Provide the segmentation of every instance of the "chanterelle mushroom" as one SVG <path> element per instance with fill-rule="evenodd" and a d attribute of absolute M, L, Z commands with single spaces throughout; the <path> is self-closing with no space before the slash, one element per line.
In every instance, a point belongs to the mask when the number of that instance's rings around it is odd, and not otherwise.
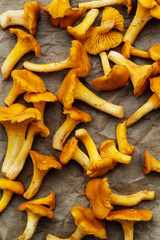
<path fill-rule="evenodd" d="M 145 0 L 137 0 L 137 9 L 134 17 L 131 23 L 124 36 L 123 41 L 124 41 L 128 40 L 132 46 L 136 38 L 140 32 L 149 20 L 155 17 L 156 18 L 160 19 L 160 6 L 157 2 L 156 0 L 149 0 L 151 1 Z"/>
<path fill-rule="evenodd" d="M 123 107 L 111 103 L 101 98 L 96 95 L 82 84 L 78 78 L 74 70 L 75 69 L 71 69 L 68 73 L 63 81 L 58 93 L 58 100 L 62 103 L 64 107 L 68 109 L 71 108 L 75 98 L 82 101 L 99 110 L 107 113 L 119 118 L 123 118 L 124 114 Z"/>
<path fill-rule="evenodd" d="M 109 214 L 106 218 L 109 221 L 116 221 L 120 223 L 122 225 L 124 233 L 124 240 L 131 240 L 135 239 L 133 237 L 134 226 L 135 222 L 140 221 L 149 221 L 152 217 L 152 212 L 149 210 L 143 210 L 129 209 L 125 209 L 127 210 L 111 211 Z"/>
<path fill-rule="evenodd" d="M 106 235 L 106 231 L 105 224 L 104 222 L 98 219 L 96 219 L 89 208 L 87 208 L 80 206 L 75 206 L 71 208 L 71 213 L 75 221 L 76 226 L 77 224 L 77 228 L 76 231 L 68 238 L 63 240 L 80 240 L 84 237 L 88 235 L 93 235 L 98 238 L 103 239 L 107 237 Z M 48 234 L 46 238 L 48 240 L 62 240 L 62 238 L 59 238 L 54 236 L 50 234 Z"/>
<path fill-rule="evenodd" d="M 25 92 L 32 92 L 39 93 L 47 91 L 44 83 L 42 79 L 37 75 L 27 70 L 24 69 L 20 70 L 16 69 L 11 72 L 11 76 L 12 76 L 14 82 L 11 90 L 7 97 L 6 96 L 5 102 L 8 106 L 12 105 L 16 98 L 21 94 Z"/>
<path fill-rule="evenodd" d="M 84 7 L 88 9 L 94 8 L 98 8 L 107 6 L 121 4 L 126 6 L 127 8 L 127 13 L 130 14 L 132 10 L 133 6 L 133 1 L 131 0 L 99 0 L 97 1 L 93 1 L 81 3 L 79 3 L 79 7 Z"/>
<path fill-rule="evenodd" d="M 121 195 L 113 193 L 109 187 L 109 185 L 107 181 L 107 178 L 101 179 L 99 177 L 88 182 L 87 186 L 86 187 L 86 195 L 89 200 L 91 203 L 92 207 L 92 211 L 95 216 L 100 219 L 102 219 L 106 218 L 109 213 L 113 208 L 112 204 L 113 205 L 128 206 L 133 206 L 139 203 L 143 200 L 153 200 L 155 197 L 155 192 L 146 190 L 140 191 L 134 194 L 128 195 Z"/>
<path fill-rule="evenodd" d="M 42 4 L 42 10 L 45 12 L 50 14 L 51 16 L 50 20 L 53 25 L 57 27 L 59 26 L 60 28 L 65 29 L 66 29 L 68 25 L 72 25 L 85 13 L 86 9 L 87 8 L 71 8 L 69 1 L 70 0 L 54 0 L 47 6 L 43 6 Z"/>
<path fill-rule="evenodd" d="M 10 74 L 10 73 L 19 60 L 27 53 L 31 51 L 35 51 L 35 53 L 36 57 L 40 57 L 40 46 L 32 35 L 25 32 L 19 29 L 10 28 L 10 32 L 15 34 L 16 35 L 18 40 L 15 46 L 3 63 L 1 68 L 1 72 L 4 78 L 7 80 Z"/>
<path fill-rule="evenodd" d="M 92 120 L 91 116 L 87 113 L 75 107 L 72 107 L 69 109 L 64 108 L 64 109 L 63 113 L 67 115 L 66 119 L 63 123 L 55 133 L 53 137 L 52 145 L 54 149 L 61 150 L 62 150 L 64 144 L 68 136 L 69 136 L 76 126 L 82 122 L 86 123 Z"/>
<path fill-rule="evenodd" d="M 43 180 L 43 179 L 50 169 L 54 168 L 60 170 L 61 170 L 62 166 L 61 165 L 54 156 L 44 155 L 32 150 L 30 150 L 29 153 L 31 157 L 33 164 L 34 168 L 33 172 L 33 176 L 30 184 L 28 188 L 23 195 L 25 198 L 29 200 L 30 199 L 37 193 L 40 187 Z"/>
<path fill-rule="evenodd" d="M 151 171 L 160 172 L 160 162 L 156 159 L 147 151 L 144 152 L 145 157 L 145 161 L 144 174 L 149 174 Z"/>
<path fill-rule="evenodd" d="M 36 32 L 37 24 L 37 22 L 40 16 L 40 7 L 38 2 L 34 1 L 32 2 L 26 2 L 24 5 L 24 9 L 22 10 L 9 10 L 5 12 L 0 15 L 0 26 L 4 29 L 8 27 L 9 26 L 18 25 L 23 26 L 30 31 L 30 32 L 33 36 Z"/>
<path fill-rule="evenodd" d="M 55 197 L 54 193 L 51 193 L 48 197 L 31 201 L 26 202 L 21 204 L 18 209 L 20 211 L 26 211 L 27 213 L 27 224 L 23 234 L 17 238 L 19 239 L 17 240 L 30 240 L 33 235 L 37 225 L 40 218 L 43 217 L 53 218 L 54 216 L 52 211 L 55 205 Z M 49 208 L 45 206 L 42 205 L 48 205 L 49 207 Z"/>
<path fill-rule="evenodd" d="M 15 193 L 21 195 L 24 193 L 24 189 L 23 185 L 19 182 L 17 181 L 13 181 L 8 179 L 2 178 L 0 178 L 0 189 L 4 191 L 3 192 L 0 202 L 0 212 L 1 212 L 6 208 L 9 203 L 11 199 L 13 194 Z"/>
<path fill-rule="evenodd" d="M 75 40 L 72 41 L 72 46 L 70 50 L 70 54 L 68 58 L 67 59 L 60 62 L 54 62 L 47 64 L 37 64 L 31 63 L 27 61 L 23 64 L 26 69 L 37 72 L 52 72 L 59 71 L 63 69 L 69 68 L 73 68 L 76 72 L 79 77 L 87 77 L 91 70 L 91 66 L 90 61 L 87 54 L 86 50 L 83 45 L 79 41 Z"/>

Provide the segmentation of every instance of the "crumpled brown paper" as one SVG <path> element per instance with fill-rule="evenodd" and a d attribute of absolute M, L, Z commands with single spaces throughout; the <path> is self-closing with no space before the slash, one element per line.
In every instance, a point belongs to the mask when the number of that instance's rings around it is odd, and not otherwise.
<path fill-rule="evenodd" d="M 150 209 L 153 214 L 153 219 L 145 223 L 141 222 L 135 225 L 135 240 L 158 240 L 160 235 L 160 205 L 160 193 L 159 189 L 160 175 L 157 173 L 151 173 L 147 176 L 143 175 L 144 161 L 144 151 L 147 150 L 156 158 L 160 160 L 160 128 L 159 121 L 160 119 L 159 110 L 150 113 L 144 117 L 137 123 L 127 129 L 128 141 L 136 147 L 131 164 L 127 165 L 118 164 L 113 171 L 108 172 L 105 176 L 107 176 L 112 191 L 121 194 L 130 194 L 144 189 L 155 190 L 157 198 L 153 201 L 144 201 L 133 208 L 139 209 Z M 36 194 L 35 198 L 40 198 L 48 195 L 52 190 L 56 196 L 56 202 L 53 219 L 41 218 L 32 239 L 39 240 L 45 239 L 47 233 L 63 238 L 67 238 L 72 234 L 76 227 L 70 212 L 71 206 L 80 205 L 86 207 L 91 207 L 85 196 L 85 188 L 86 184 L 89 180 L 84 171 L 76 162 L 72 161 L 63 167 L 61 171 L 55 170 L 51 170 L 45 177 L 39 192 Z M 107 114 L 94 109 L 77 100 L 74 105 L 90 114 L 93 119 L 90 123 L 80 125 L 77 127 L 84 127 L 90 133 L 98 148 L 103 141 L 107 139 L 112 139 L 116 141 L 116 125 L 126 119 L 145 102 L 152 94 L 150 90 L 146 90 L 142 96 L 138 98 L 133 95 L 133 88 L 130 81 L 123 87 L 111 92 L 107 92 L 94 89 L 91 84 L 92 80 L 102 75 L 103 72 L 99 56 L 89 56 L 92 66 L 92 70 L 89 76 L 80 80 L 96 94 L 109 101 L 116 104 L 123 105 L 125 112 L 125 119 L 117 119 Z M 41 11 L 41 16 L 35 37 L 38 42 L 41 46 L 41 58 L 36 58 L 33 53 L 29 53 L 22 58 L 15 68 L 21 69 L 24 61 L 28 60 L 32 62 L 43 63 L 51 62 L 54 57 L 59 61 L 66 59 L 69 53 L 72 37 L 64 30 L 52 26 L 49 20 L 49 16 Z M 14 195 L 9 205 L 0 215 L 0 240 L 15 240 L 23 233 L 26 223 L 26 213 L 17 211 L 20 204 L 26 200 L 21 196 Z M 53 155 L 59 158 L 60 153 L 52 148 L 52 139 L 55 132 L 63 122 L 65 117 L 62 113 L 62 105 L 57 102 L 53 103 L 47 103 L 45 111 L 45 123 L 51 132 L 50 136 L 46 139 L 36 135 L 32 149 L 44 154 Z M 148 50 L 149 47 L 160 42 L 160 21 L 152 19 L 144 28 L 135 42 L 134 46 L 142 50 Z M 10 33 L 9 29 L 3 30 L 0 27 L 0 65 L 1 65 L 16 43 L 16 37 Z M 45 82 L 47 88 L 56 95 L 68 70 L 52 73 L 38 74 Z M 112 222 L 106 222 L 107 236 L 108 240 L 114 239 L 119 240 L 123 239 L 123 231 L 120 224 Z M 33 169 L 30 157 L 28 157 L 24 168 L 17 179 L 23 183 L 25 190 L 27 189 L 30 183 Z M 0 13 L 12 9 L 22 9 L 26 0 L 0 0 Z M 11 76 L 6 82 L 0 74 L 0 107 L 5 106 L 4 101 L 12 86 L 13 82 Z M 2 166 L 7 146 L 7 137 L 4 128 L 0 124 L 0 167 Z M 125 6 L 116 6 L 125 19 L 125 30 L 128 26 L 135 13 L 135 7 L 131 15 L 127 15 Z M 151 63 L 150 61 L 130 58 L 139 64 Z M 73 7 L 77 7 L 79 2 L 82 2 L 86 0 L 73 1 L 69 1 Z M 47 0 L 43 0 L 38 3 L 46 5 L 52 1 Z M 16 101 L 26 105 L 21 95 Z M 97 239 L 92 236 L 83 239 Z M 120 51 L 122 45 L 115 50 Z M 84 150 L 82 144 L 78 145 Z M 97 21 L 97 25 L 100 18 L 101 14 Z M 73 133 L 69 138 L 75 134 Z"/>

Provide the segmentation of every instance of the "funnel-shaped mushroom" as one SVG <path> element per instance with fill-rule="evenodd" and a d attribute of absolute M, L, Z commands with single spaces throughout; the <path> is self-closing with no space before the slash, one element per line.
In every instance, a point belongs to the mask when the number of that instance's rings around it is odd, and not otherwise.
<path fill-rule="evenodd" d="M 145 0 L 138 0 L 137 3 L 137 9 L 134 17 L 131 23 L 124 36 L 123 41 L 124 41 L 128 40 L 132 46 L 136 38 L 148 21 L 153 18 L 157 18 L 160 19 L 160 7 L 157 2 L 156 0 L 149 0 L 151 1 Z"/>
<path fill-rule="evenodd" d="M 149 174 L 151 171 L 160 172 L 160 162 L 156 159 L 147 151 L 144 152 L 145 157 L 145 161 L 144 174 Z"/>
<path fill-rule="evenodd" d="M 110 51 L 108 57 L 110 60 L 117 64 L 125 66 L 128 70 L 130 75 L 130 78 L 134 88 L 134 94 L 137 96 L 139 96 L 144 92 L 148 85 L 147 78 L 152 74 L 153 70 L 153 65 L 146 65 L 140 66 L 129 60 L 119 53 L 114 51 Z"/>
<path fill-rule="evenodd" d="M 149 55 L 150 53 L 150 58 L 155 61 L 156 61 L 160 60 L 160 44 L 155 44 L 157 45 L 154 45 L 148 49 Z"/>
<path fill-rule="evenodd" d="M 5 12 L 0 15 L 0 26 L 4 29 L 8 27 L 8 26 L 19 25 L 24 27 L 29 30 L 32 35 L 36 34 L 37 22 L 40 16 L 40 7 L 38 2 L 34 1 L 32 2 L 26 2 L 24 5 L 24 9 L 22 10 L 9 10 Z"/>
<path fill-rule="evenodd" d="M 8 106 L 12 105 L 15 100 L 19 95 L 24 93 L 25 92 L 34 92 L 39 93 L 47 91 L 44 83 L 42 79 L 37 75 L 29 71 L 24 69 L 20 70 L 16 69 L 17 70 L 13 70 L 11 74 L 12 77 L 14 82 L 11 90 L 7 97 L 6 96 L 5 102 Z"/>
<path fill-rule="evenodd" d="M 37 64 L 31 63 L 27 61 L 23 64 L 26 69 L 37 72 L 53 72 L 62 70 L 68 68 L 74 68 L 76 72 L 79 77 L 85 77 L 89 74 L 91 70 L 91 66 L 86 50 L 80 42 L 76 40 L 73 40 L 72 42 L 72 46 L 70 50 L 70 54 L 68 58 L 67 59 L 60 62 L 54 62 L 47 64 Z"/>
<path fill-rule="evenodd" d="M 30 184 L 28 188 L 24 194 L 22 195 L 28 200 L 35 196 L 35 195 L 38 191 L 42 183 L 43 179 L 50 169 L 54 168 L 60 170 L 61 170 L 62 166 L 61 165 L 54 156 L 52 156 L 44 155 L 32 150 L 30 150 L 29 153 L 31 157 L 33 164 L 34 169 L 33 172 L 33 176 Z"/>
<path fill-rule="evenodd" d="M 13 194 L 15 193 L 21 195 L 24 193 L 24 189 L 22 184 L 21 183 L 17 181 L 13 181 L 8 179 L 2 178 L 0 178 L 0 189 L 4 191 L 3 192 L 0 202 L 0 212 L 1 212 L 6 208 L 9 203 L 11 199 Z"/>
<path fill-rule="evenodd" d="M 25 32 L 19 29 L 10 28 L 10 32 L 15 34 L 16 35 L 18 40 L 15 46 L 3 63 L 1 68 L 1 72 L 4 78 L 7 80 L 12 70 L 19 60 L 27 53 L 34 50 L 36 57 L 40 57 L 40 46 L 32 35 Z"/>
<path fill-rule="evenodd" d="M 76 127 L 76 126 L 82 122 L 86 123 L 92 120 L 91 116 L 87 113 L 75 107 L 72 107 L 69 109 L 64 108 L 64 109 L 63 113 L 68 115 L 67 116 L 66 119 L 60 127 L 55 133 L 53 137 L 53 141 L 52 144 L 53 148 L 58 150 L 62 150 L 64 144 L 67 138 Z"/>
<path fill-rule="evenodd" d="M 134 230 L 134 226 L 135 222 L 140 221 L 149 221 L 152 217 L 152 212 L 149 210 L 143 210 L 129 209 L 125 209 L 127 210 L 111 211 L 109 214 L 106 218 L 109 221 L 115 221 L 119 222 L 122 226 L 124 233 L 124 239 L 127 240 L 133 240 Z"/>
<path fill-rule="evenodd" d="M 71 8 L 69 1 L 70 0 L 54 0 L 47 6 L 43 6 L 42 4 L 42 10 L 45 12 L 50 14 L 51 16 L 50 20 L 53 25 L 57 27 L 59 26 L 60 28 L 65 29 L 66 29 L 68 25 L 72 25 L 85 13 L 86 9 L 87 8 Z"/>
<path fill-rule="evenodd" d="M 80 240 L 84 237 L 88 235 L 93 235 L 98 238 L 103 239 L 107 237 L 106 235 L 106 231 L 105 224 L 104 222 L 98 219 L 96 219 L 89 208 L 87 208 L 80 206 L 75 206 L 71 208 L 71 213 L 75 221 L 76 226 L 77 224 L 77 228 L 75 231 L 69 238 L 65 239 L 59 238 L 54 236 L 50 234 L 47 235 L 46 239 L 49 240 L 71 240 Z"/>
<path fill-rule="evenodd" d="M 132 10 L 133 6 L 133 1 L 131 0 L 97 0 L 99 1 L 94 1 L 79 3 L 79 7 L 84 7 L 88 9 L 95 8 L 99 8 L 112 5 L 125 5 L 127 8 L 127 13 L 130 14 Z"/>
<path fill-rule="evenodd" d="M 124 154 L 131 155 L 134 153 L 135 148 L 136 147 L 132 145 L 131 147 L 129 144 L 127 138 L 127 132 L 126 123 L 125 121 L 122 123 L 117 125 L 116 132 L 118 147 L 120 152 Z"/>
<path fill-rule="evenodd" d="M 40 218 L 43 217 L 53 218 L 54 216 L 52 211 L 54 207 L 55 202 L 55 196 L 52 194 L 54 197 L 52 200 L 52 204 L 50 201 L 49 206 L 52 205 L 54 206 L 49 208 L 48 208 L 42 205 L 48 205 L 46 202 L 45 198 L 43 199 L 36 199 L 39 201 L 34 200 L 32 201 L 26 202 L 20 205 L 18 209 L 20 211 L 26 211 L 27 213 L 27 222 L 26 227 L 23 234 L 17 238 L 19 239 L 17 240 L 30 240 L 33 235 L 35 231 L 37 225 Z"/>
<path fill-rule="evenodd" d="M 107 178 L 101 179 L 99 177 L 88 182 L 87 186 L 86 187 L 86 195 L 89 200 L 91 203 L 92 207 L 92 211 L 95 216 L 100 219 L 102 219 L 106 218 L 109 213 L 113 208 L 112 204 L 113 205 L 128 206 L 133 206 L 139 203 L 143 200 L 153 200 L 155 197 L 155 192 L 146 190 L 140 191 L 134 194 L 128 195 L 121 195 L 113 193 L 109 187 L 109 185 L 107 181 Z"/>
<path fill-rule="evenodd" d="M 34 120 L 39 120 L 41 119 L 41 115 L 39 111 L 39 110 L 32 108 L 27 108 L 23 105 L 16 103 L 18 104 L 14 104 L 9 107 L 1 107 L 0 110 L 0 122 L 5 128 L 8 138 L 8 143 L 6 155 L 2 166 L 2 172 L 5 176 L 6 175 L 12 165 L 16 160 L 22 148 L 25 141 L 25 137 L 29 123 L 33 121 Z"/>
<path fill-rule="evenodd" d="M 82 101 L 99 110 L 107 113 L 119 118 L 123 118 L 124 114 L 123 107 L 111 103 L 101 98 L 96 95 L 82 84 L 78 78 L 73 68 L 66 76 L 59 90 L 58 95 L 58 100 L 62 103 L 64 107 L 68 109 L 71 108 L 75 98 Z"/>
<path fill-rule="evenodd" d="M 38 92 L 40 93 L 26 93 L 24 96 L 24 100 L 29 103 L 32 102 L 35 108 L 39 110 L 41 112 L 42 116 L 41 122 L 44 124 L 44 113 L 45 107 L 47 102 L 53 102 L 57 101 L 57 97 L 51 92 L 47 91 L 42 92 L 44 93 Z"/>
<path fill-rule="evenodd" d="M 89 170 L 90 161 L 87 155 L 82 151 L 81 150 L 78 146 L 78 141 L 76 137 L 72 137 L 65 145 L 62 150 L 60 157 L 60 162 L 63 164 L 67 164 L 71 159 L 74 160 L 80 164 L 84 169 L 87 173 L 88 168 Z"/>
<path fill-rule="evenodd" d="M 107 90 L 108 91 L 116 89 L 125 85 L 129 78 L 129 72 L 127 68 L 125 66 L 121 65 L 114 65 L 113 69 L 110 68 L 110 66 L 108 58 L 106 52 L 102 52 L 99 54 L 101 59 L 102 65 L 104 72 L 104 76 L 102 76 L 92 81 L 92 85 L 96 88 L 103 90 Z"/>

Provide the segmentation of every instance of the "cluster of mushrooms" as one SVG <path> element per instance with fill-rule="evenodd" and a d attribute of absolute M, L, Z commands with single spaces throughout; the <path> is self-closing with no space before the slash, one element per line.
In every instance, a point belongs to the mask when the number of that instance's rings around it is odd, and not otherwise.
<path fill-rule="evenodd" d="M 18 210 L 27 212 L 27 224 L 23 234 L 17 238 L 21 240 L 27 240 L 32 238 L 40 217 L 53 218 L 53 210 L 55 206 L 55 194 L 52 192 L 44 198 L 31 200 L 39 190 L 45 176 L 51 168 L 62 170 L 62 164 L 66 164 L 72 159 L 79 163 L 91 180 L 86 185 L 86 195 L 93 209 L 77 206 L 71 207 L 71 213 L 77 226 L 76 231 L 67 239 L 78 240 L 89 234 L 102 239 L 107 237 L 104 219 L 111 221 L 117 221 L 122 224 L 125 240 L 133 240 L 133 226 L 136 221 L 149 221 L 152 217 L 152 212 L 148 210 L 129 209 L 113 211 L 115 205 L 131 207 L 136 205 L 143 200 L 153 200 L 155 196 L 155 191 L 143 190 L 127 196 L 113 193 L 109 186 L 106 178 L 101 178 L 109 171 L 114 169 L 118 163 L 130 164 L 135 147 L 129 145 L 127 138 L 127 128 L 151 111 L 160 107 L 160 50 L 160 44 L 151 47 L 147 52 L 137 49 L 132 46 L 137 36 L 148 21 L 153 18 L 160 19 L 160 0 L 137 0 L 137 9 L 134 17 L 125 35 L 121 33 L 124 29 L 124 18 L 112 5 L 121 4 L 127 6 L 127 14 L 131 13 L 133 6 L 132 0 L 103 0 L 80 3 L 78 8 L 72 8 L 68 0 L 54 0 L 47 6 L 41 6 L 42 10 L 50 15 L 50 22 L 55 26 L 66 30 L 74 37 L 68 58 L 60 62 L 54 62 L 42 64 L 36 64 L 27 61 L 23 63 L 24 69 L 13 69 L 23 56 L 29 52 L 34 51 L 36 57 L 40 57 L 40 46 L 34 37 L 40 15 L 40 4 L 35 1 L 25 3 L 22 10 L 10 10 L 0 14 L 0 26 L 4 29 L 11 26 L 20 25 L 27 29 L 31 33 L 15 28 L 10 28 L 10 32 L 17 36 L 17 42 L 14 48 L 6 58 L 1 67 L 1 73 L 6 81 L 10 75 L 13 79 L 13 86 L 5 100 L 6 107 L 0 107 L 0 122 L 5 128 L 8 138 L 8 145 L 1 171 L 5 178 L 0 178 L 0 189 L 4 190 L 0 203 L 0 213 L 6 208 L 14 193 L 24 196 L 28 201 L 20 205 Z M 77 129 L 74 136 L 66 143 L 68 137 L 81 122 L 86 123 L 92 120 L 91 116 L 73 105 L 76 98 L 99 110 L 118 118 L 124 118 L 123 106 L 116 105 L 105 100 L 96 95 L 79 81 L 79 77 L 87 77 L 91 71 L 91 64 L 87 53 L 94 55 L 99 54 L 104 72 L 104 76 L 94 79 L 92 84 L 95 88 L 107 91 L 111 91 L 124 86 L 130 78 L 133 85 L 133 92 L 137 97 L 143 94 L 149 84 L 153 94 L 146 103 L 139 108 L 135 113 L 126 120 L 117 125 L 116 133 L 118 148 L 113 140 L 106 140 L 102 142 L 99 151 L 89 133 L 83 128 Z M 58 100 L 63 106 L 63 112 L 66 116 L 66 120 L 56 131 L 53 137 L 53 148 L 60 151 L 60 162 L 53 156 L 45 155 L 31 150 L 35 135 L 47 138 L 51 132 L 44 122 L 44 111 L 47 102 L 54 102 Z M 70 69 L 64 79 L 57 96 L 47 90 L 43 80 L 33 72 L 56 72 L 64 69 Z M 15 180 L 23 168 L 29 153 L 33 163 L 33 176 L 29 187 L 25 191 L 22 184 Z M 154 171 L 160 172 L 160 162 L 153 157 L 149 152 L 145 151 L 145 161 L 144 174 Z M 129 60 L 130 55 L 153 60 L 153 64 L 140 66 Z M 19 103 L 13 103 L 21 93 L 26 103 L 33 103 L 33 107 L 27 107 Z M 107 56 L 106 50 L 117 47 L 123 40 L 122 54 L 112 50 Z M 100 26 L 92 26 L 100 12 L 98 8 L 103 8 Z M 77 146 L 79 138 L 83 144 L 88 155 Z M 78 25 L 72 26 L 86 11 L 85 17 Z M 45 238 L 49 240 L 62 239 L 49 234 Z M 111 68 L 109 60 L 116 64 Z"/>

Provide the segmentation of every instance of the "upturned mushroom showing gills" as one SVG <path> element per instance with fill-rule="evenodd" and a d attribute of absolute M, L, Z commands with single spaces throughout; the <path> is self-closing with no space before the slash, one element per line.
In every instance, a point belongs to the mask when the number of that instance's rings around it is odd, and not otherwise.
<path fill-rule="evenodd" d="M 12 70 L 19 60 L 27 53 L 34 50 L 36 57 L 40 57 L 40 46 L 32 35 L 25 32 L 19 29 L 10 28 L 10 32 L 16 35 L 18 40 L 15 46 L 3 63 L 1 68 L 1 72 L 4 78 L 7 80 Z"/>
<path fill-rule="evenodd" d="M 102 65 L 104 72 L 104 76 L 97 78 L 92 81 L 92 85 L 96 88 L 103 90 L 109 91 L 114 90 L 125 85 L 129 78 L 129 72 L 127 68 L 125 66 L 121 65 L 114 65 L 112 69 L 111 69 L 108 58 L 106 52 L 103 52 L 99 53 L 101 59 Z"/>
<path fill-rule="evenodd" d="M 124 42 L 127 40 L 129 41 L 132 46 L 134 42 L 138 35 L 146 24 L 147 22 L 153 18 L 155 18 L 160 19 L 160 6 L 157 2 L 156 0 L 149 0 L 151 1 L 145 0 L 138 0 L 137 3 L 137 9 L 134 17 L 131 23 L 124 36 L 123 40 Z"/>
<path fill-rule="evenodd" d="M 92 211 L 95 216 L 100 219 L 102 219 L 106 218 L 109 213 L 113 208 L 112 204 L 113 205 L 126 206 L 132 206 L 136 205 L 142 201 L 143 200 L 153 200 L 155 197 L 155 193 L 154 191 L 144 190 L 138 192 L 130 195 L 122 195 L 116 194 L 112 192 L 107 181 L 107 178 L 102 179 L 98 178 L 96 178 L 91 180 L 87 183 L 86 190 L 86 195 L 92 206 Z"/>
<path fill-rule="evenodd" d="M 130 78 L 134 88 L 134 94 L 137 96 L 143 95 L 142 94 L 148 86 L 148 81 L 147 83 L 148 76 L 149 78 L 153 71 L 153 65 L 146 65 L 140 66 L 131 61 L 127 59 L 121 54 L 115 51 L 110 51 L 108 55 L 109 60 L 110 60 L 117 64 L 125 66 L 128 70 L 130 75 Z"/>
<path fill-rule="evenodd" d="M 33 164 L 34 169 L 33 172 L 33 176 L 30 184 L 28 188 L 23 195 L 26 199 L 30 200 L 31 198 L 35 196 L 35 195 L 38 191 L 42 183 L 43 179 L 50 169 L 54 168 L 58 170 L 61 170 L 62 166 L 61 165 L 54 156 L 44 155 L 32 150 L 30 150 L 29 153 L 31 157 Z"/>
<path fill-rule="evenodd" d="M 144 174 L 149 174 L 151 171 L 160 172 L 160 162 L 156 159 L 147 151 L 144 152 L 145 160 Z"/>
<path fill-rule="evenodd" d="M 74 69 L 73 69 L 68 72 L 68 73 L 64 79 L 60 88 L 58 92 L 58 101 L 62 103 L 64 107 L 68 109 L 71 108 L 74 101 L 74 99 L 78 99 L 99 110 L 107 113 L 119 118 L 123 118 L 124 116 L 124 111 L 122 106 L 116 105 L 109 102 L 101 98 L 96 95 L 82 84 L 78 78 L 76 73 L 75 73 Z"/>
<path fill-rule="evenodd" d="M 24 189 L 23 185 L 19 182 L 17 181 L 13 181 L 8 179 L 2 178 L 0 178 L 0 189 L 3 190 L 2 196 L 0 202 L 0 212 L 2 212 L 8 205 L 14 193 L 19 194 L 17 195 L 22 195 L 24 193 Z"/>
<path fill-rule="evenodd" d="M 24 5 L 24 9 L 22 10 L 9 10 L 5 12 L 0 15 L 0 26 L 4 29 L 8 27 L 9 26 L 19 25 L 24 27 L 29 30 L 32 35 L 36 34 L 37 22 L 40 16 L 40 7 L 38 2 L 34 1 L 32 2 L 26 2 Z"/>
<path fill-rule="evenodd" d="M 80 164 L 85 171 L 86 171 L 86 173 L 89 168 L 90 164 L 90 160 L 86 154 L 82 151 L 81 150 L 78 146 L 78 141 L 76 137 L 72 137 L 65 145 L 62 150 L 60 157 L 60 162 L 63 164 L 67 164 L 71 159 L 75 161 Z"/>
<path fill-rule="evenodd" d="M 86 50 L 80 42 L 76 40 L 73 40 L 72 42 L 72 46 L 70 50 L 70 54 L 68 58 L 67 59 L 60 62 L 54 62 L 47 64 L 37 64 L 31 63 L 27 61 L 23 64 L 26 69 L 37 72 L 53 72 L 62 70 L 68 68 L 73 68 L 76 72 L 79 77 L 84 77 L 88 76 L 91 70 L 91 66 L 89 58 L 87 54 Z"/>
<path fill-rule="evenodd" d="M 71 208 L 71 213 L 75 221 L 75 223 L 77 226 L 77 228 L 73 234 L 68 238 L 62 239 L 50 234 L 47 234 L 46 240 L 80 240 L 84 237 L 88 235 L 93 235 L 101 239 L 106 239 L 106 230 L 105 223 L 101 220 L 95 218 L 97 217 L 94 216 L 89 208 L 87 208 L 80 206 L 75 206 Z"/>
<path fill-rule="evenodd" d="M 26 227 L 22 235 L 18 237 L 18 240 L 27 240 L 31 239 L 34 233 L 37 226 L 38 222 L 41 217 L 44 217 L 53 218 L 54 216 L 52 211 L 55 205 L 55 197 L 54 193 L 53 193 L 48 196 L 48 197 L 31 201 L 26 202 L 21 204 L 18 209 L 20 211 L 26 211 L 27 213 L 27 222 Z M 49 208 L 45 206 L 43 205 L 48 205 L 49 207 Z M 52 198 L 50 197 L 51 195 L 52 197 Z M 50 202 L 47 201 L 50 200 Z"/>
<path fill-rule="evenodd" d="M 135 222 L 140 221 L 147 221 L 151 220 L 152 216 L 152 212 L 149 210 L 143 210 L 129 209 L 125 209 L 127 210 L 111 211 L 109 214 L 106 218 L 109 221 L 115 221 L 119 222 L 122 226 L 124 233 L 124 240 L 133 240 L 134 238 L 134 226 Z"/>
<path fill-rule="evenodd" d="M 28 92 L 28 93 L 32 92 L 39 93 L 47 91 L 45 85 L 43 81 L 39 76 L 35 74 L 30 71 L 24 69 L 20 70 L 16 69 L 11 72 L 11 76 L 12 76 L 14 82 L 11 90 L 5 100 L 5 103 L 9 106 L 13 104 L 16 99 L 19 95 L 25 93 L 23 92 Z"/>
<path fill-rule="evenodd" d="M 79 7 L 84 7 L 88 9 L 95 8 L 99 8 L 112 5 L 125 5 L 127 8 L 127 13 L 130 14 L 132 10 L 133 6 L 133 1 L 131 0 L 98 0 L 100 1 L 95 1 L 85 2 L 79 3 Z"/>
<path fill-rule="evenodd" d="M 82 122 L 86 123 L 92 120 L 91 116 L 87 113 L 75 107 L 73 107 L 69 109 L 64 108 L 64 109 L 63 113 L 67 115 L 66 119 L 63 123 L 55 133 L 53 137 L 52 145 L 54 149 L 61 150 L 62 150 L 64 144 L 67 138 L 76 127 L 76 126 Z"/>
<path fill-rule="evenodd" d="M 27 108 L 23 105 L 22 105 L 18 103 L 14 104 L 9 107 L 1 107 L 0 110 L 0 122 L 5 128 L 8 138 L 8 144 L 6 154 L 4 161 L 2 165 L 2 174 L 6 175 L 7 176 L 9 170 L 16 160 L 22 148 L 25 141 L 25 138 L 27 130 L 29 123 L 33 121 L 34 120 L 39 120 L 41 119 L 41 115 L 39 111 L 39 110 L 32 108 Z M 7 178 L 15 179 L 11 176 Z M 16 170 L 18 176 L 18 170 Z"/>
<path fill-rule="evenodd" d="M 46 6 L 42 5 L 42 11 L 51 15 L 50 21 L 54 26 L 59 27 L 63 29 L 66 29 L 68 25 L 72 25 L 85 13 L 86 9 L 87 8 L 71 8 L 69 1 L 70 0 L 53 0 L 50 4 Z"/>

